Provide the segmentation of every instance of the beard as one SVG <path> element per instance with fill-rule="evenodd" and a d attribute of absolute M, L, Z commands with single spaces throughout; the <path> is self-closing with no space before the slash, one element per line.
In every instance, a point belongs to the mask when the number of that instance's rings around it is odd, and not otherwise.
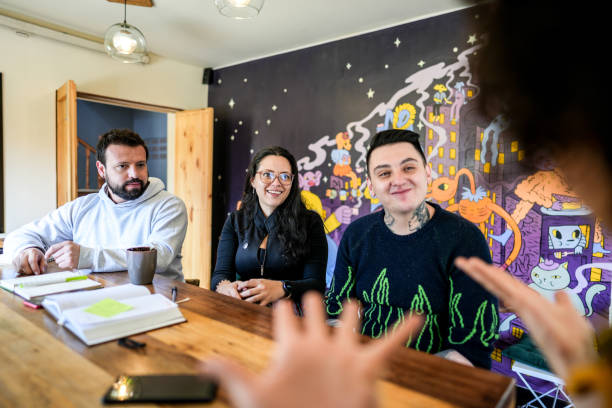
<path fill-rule="evenodd" d="M 121 185 L 117 184 L 113 184 L 110 180 L 106 180 L 108 186 L 112 193 L 125 200 L 134 200 L 141 196 L 144 192 L 148 184 L 148 182 L 146 186 L 143 181 L 137 178 L 134 178 L 127 181 Z M 137 183 L 141 186 L 139 188 L 135 188 L 127 189 L 127 185 L 131 183 Z"/>

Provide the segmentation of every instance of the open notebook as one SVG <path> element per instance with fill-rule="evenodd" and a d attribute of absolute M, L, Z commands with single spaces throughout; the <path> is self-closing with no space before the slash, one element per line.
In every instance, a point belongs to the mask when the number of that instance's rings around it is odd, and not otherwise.
<path fill-rule="evenodd" d="M 0 280 L 0 287 L 16 294 L 28 300 L 48 295 L 84 289 L 88 289 L 97 288 L 103 286 L 98 282 L 87 278 L 86 273 L 87 272 L 78 272 L 66 271 L 37 275 L 26 276 L 10 279 Z"/>
<path fill-rule="evenodd" d="M 128 284 L 120 286 L 108 287 L 100 290 L 47 296 L 42 303 L 43 307 L 63 325 L 89 346 L 170 325 L 186 321 L 176 304 L 160 294 L 151 294 L 146 287 Z"/>

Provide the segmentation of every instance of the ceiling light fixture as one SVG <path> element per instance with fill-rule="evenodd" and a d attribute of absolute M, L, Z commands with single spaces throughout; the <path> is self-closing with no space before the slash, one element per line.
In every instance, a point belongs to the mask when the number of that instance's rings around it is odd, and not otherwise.
<path fill-rule="evenodd" d="M 215 0 L 215 4 L 221 14 L 225 16 L 237 19 L 247 19 L 252 18 L 258 15 L 264 4 L 264 0 Z"/>
<path fill-rule="evenodd" d="M 124 0 L 124 21 L 113 25 L 106 30 L 104 42 L 106 51 L 111 57 L 125 63 L 149 63 L 148 51 L 145 38 L 141 31 L 134 26 L 127 24 L 126 19 L 127 0 Z"/>

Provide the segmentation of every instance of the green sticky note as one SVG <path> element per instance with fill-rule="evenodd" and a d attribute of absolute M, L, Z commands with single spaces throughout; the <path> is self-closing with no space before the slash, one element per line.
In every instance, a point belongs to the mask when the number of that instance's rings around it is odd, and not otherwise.
<path fill-rule="evenodd" d="M 110 298 L 106 298 L 88 307 L 85 311 L 92 314 L 106 318 L 109 318 L 132 309 L 134 307 L 119 302 L 115 300 Z"/>

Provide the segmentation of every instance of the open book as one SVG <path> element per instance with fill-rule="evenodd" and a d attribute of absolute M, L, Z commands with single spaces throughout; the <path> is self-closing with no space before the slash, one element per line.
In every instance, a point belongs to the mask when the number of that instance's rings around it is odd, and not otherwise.
<path fill-rule="evenodd" d="M 63 325 L 89 346 L 170 325 L 186 321 L 176 304 L 160 294 L 151 294 L 146 287 L 128 284 L 120 286 L 108 287 L 100 290 L 47 296 L 42 303 L 43 307 L 58 320 L 58 324 Z"/>
<path fill-rule="evenodd" d="M 85 289 L 97 288 L 103 286 L 98 282 L 87 278 L 86 274 L 68 271 L 59 272 L 37 275 L 26 276 L 10 279 L 0 280 L 0 287 L 16 294 L 28 300 L 52 294 Z"/>

